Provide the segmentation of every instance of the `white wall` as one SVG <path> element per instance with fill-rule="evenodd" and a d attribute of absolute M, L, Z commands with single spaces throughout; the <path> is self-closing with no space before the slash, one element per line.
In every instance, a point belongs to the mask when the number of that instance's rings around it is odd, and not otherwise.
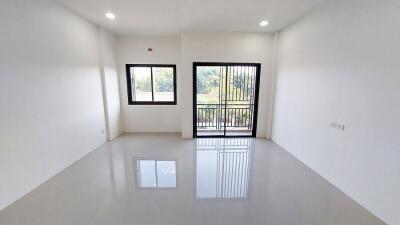
<path fill-rule="evenodd" d="M 1 29 L 0 40 L 0 209 L 2 209 L 105 142 L 105 125 L 99 65 L 99 56 L 98 29 L 84 20 L 58 6 L 50 1 L 38 0 L 1 0 L 0 5 L 0 25 Z"/>
<path fill-rule="evenodd" d="M 241 62 L 262 63 L 260 87 L 257 137 L 266 137 L 270 136 L 268 131 L 271 124 L 267 123 L 272 113 L 269 109 L 271 105 L 271 95 L 273 62 L 274 39 L 272 34 L 248 33 L 195 33 L 183 33 L 181 37 L 181 80 L 183 84 L 179 92 L 181 98 L 183 110 L 182 117 L 182 136 L 185 138 L 191 138 L 193 134 L 193 89 L 192 85 L 193 71 L 193 62 Z"/>
<path fill-rule="evenodd" d="M 400 140 L 399 136 L 400 132 L 400 42 L 400 2 L 396 0 L 340 0 L 328 2 L 311 14 L 281 33 L 279 43 L 279 58 L 273 140 L 304 162 L 351 197 L 389 224 L 400 224 Z M 329 127 L 330 122 L 337 122 L 346 125 L 344 132 Z"/>
<path fill-rule="evenodd" d="M 104 29 L 100 28 L 99 34 L 100 44 L 100 67 L 102 78 L 103 97 L 105 108 L 105 113 L 107 132 L 107 139 L 111 140 L 118 136 L 122 133 L 122 121 L 120 102 L 119 88 L 119 84 L 117 66 L 114 49 L 115 49 L 115 39 L 114 35 Z"/>
<path fill-rule="evenodd" d="M 119 72 L 120 88 L 123 129 L 126 132 L 181 132 L 181 99 L 178 93 L 177 105 L 128 105 L 127 91 L 126 74 L 125 64 L 177 64 L 177 75 L 178 91 L 181 80 L 180 77 L 181 74 L 179 66 L 180 58 L 180 39 L 178 36 L 142 37 L 126 37 L 122 36 L 117 39 L 117 57 Z M 147 51 L 148 48 L 153 48 L 152 52 Z"/>

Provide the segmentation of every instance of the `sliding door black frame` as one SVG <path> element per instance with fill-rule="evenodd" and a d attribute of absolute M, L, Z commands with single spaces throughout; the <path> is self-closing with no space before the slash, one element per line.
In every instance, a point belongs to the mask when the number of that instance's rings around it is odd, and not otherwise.
<path fill-rule="evenodd" d="M 258 106 L 259 100 L 259 88 L 260 84 L 261 64 L 259 63 L 238 63 L 216 62 L 193 62 L 193 138 L 241 138 L 256 137 L 257 133 Z M 234 66 L 252 66 L 256 67 L 256 80 L 255 87 L 254 110 L 254 114 L 252 131 L 252 135 L 234 136 L 229 136 L 223 135 L 198 136 L 197 131 L 197 66 L 219 66 L 223 67 Z M 226 131 L 226 126 L 225 129 Z"/>

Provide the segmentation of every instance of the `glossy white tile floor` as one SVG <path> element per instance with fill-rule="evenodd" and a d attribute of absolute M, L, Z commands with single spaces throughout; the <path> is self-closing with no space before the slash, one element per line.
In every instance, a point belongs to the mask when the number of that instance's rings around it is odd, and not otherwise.
<path fill-rule="evenodd" d="M 370 225 L 385 224 L 379 220 L 278 146 L 265 140 L 247 139 L 208 139 L 186 140 L 181 139 L 178 134 L 126 134 L 106 144 L 95 151 L 0 213 L 0 225 L 7 225 Z"/>

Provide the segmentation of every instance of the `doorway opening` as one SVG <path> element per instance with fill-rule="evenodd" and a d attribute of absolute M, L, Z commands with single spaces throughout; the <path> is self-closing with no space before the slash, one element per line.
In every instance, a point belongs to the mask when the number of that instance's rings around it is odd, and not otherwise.
<path fill-rule="evenodd" d="M 257 127 L 257 118 L 259 91 L 259 87 L 261 64 L 253 63 L 193 63 L 193 137 L 256 137 Z"/>

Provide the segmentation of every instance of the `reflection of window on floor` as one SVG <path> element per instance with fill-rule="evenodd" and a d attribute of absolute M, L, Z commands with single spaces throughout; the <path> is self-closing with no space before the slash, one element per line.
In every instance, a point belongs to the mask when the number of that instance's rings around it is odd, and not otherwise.
<path fill-rule="evenodd" d="M 250 164 L 251 152 L 250 147 L 252 140 L 250 139 L 197 139 L 197 172 L 196 176 L 197 182 L 197 190 L 196 192 L 197 198 L 204 199 L 222 198 L 223 199 L 244 199 L 248 198 L 248 191 L 250 176 Z"/>
<path fill-rule="evenodd" d="M 176 188 L 176 161 L 154 160 L 136 160 L 137 178 L 137 183 L 139 188 Z"/>

